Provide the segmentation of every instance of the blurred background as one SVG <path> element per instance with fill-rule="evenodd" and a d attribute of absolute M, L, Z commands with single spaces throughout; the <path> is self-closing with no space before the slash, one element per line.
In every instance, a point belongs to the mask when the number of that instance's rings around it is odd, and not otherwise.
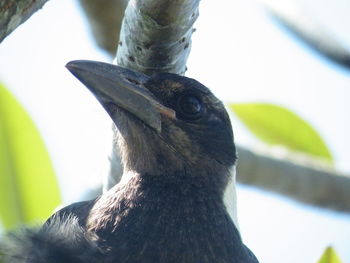
<path fill-rule="evenodd" d="M 327 31 L 346 50 L 350 51 L 350 2 L 345 0 L 325 1 L 286 1 L 282 7 L 272 1 L 259 2 L 248 0 L 217 0 L 213 1 L 202 1 L 200 5 L 200 15 L 195 25 L 197 30 L 193 35 L 192 49 L 187 66 L 186 76 L 193 77 L 207 86 L 226 103 L 265 102 L 280 105 L 291 110 L 314 127 L 326 143 L 333 157 L 335 169 L 344 174 L 350 175 L 350 141 L 348 137 L 350 133 L 350 68 L 321 55 L 298 37 L 273 14 L 282 14 L 293 22 L 295 7 L 301 8 L 308 18 L 323 22 L 318 26 Z M 92 189 L 101 183 L 102 177 L 108 172 L 111 147 L 112 124 L 110 119 L 96 100 L 64 67 L 67 62 L 77 59 L 87 59 L 111 62 L 112 58 L 96 45 L 86 18 L 78 2 L 66 0 L 50 0 L 45 6 L 4 40 L 0 46 L 0 80 L 15 96 L 29 113 L 39 130 L 48 149 L 60 187 L 65 205 L 82 199 L 87 189 Z M 302 204 L 284 197 L 254 187 L 238 184 L 238 215 L 243 239 L 261 261 L 272 263 L 317 262 L 323 251 L 329 245 L 333 246 L 344 263 L 350 262 L 350 213 L 333 211 Z M 264 144 L 253 136 L 237 117 L 231 116 L 236 142 L 250 149 L 265 148 Z"/>

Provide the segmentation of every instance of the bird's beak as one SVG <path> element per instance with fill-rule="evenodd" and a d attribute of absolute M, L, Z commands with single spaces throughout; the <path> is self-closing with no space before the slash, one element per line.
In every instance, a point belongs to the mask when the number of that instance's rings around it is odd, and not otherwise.
<path fill-rule="evenodd" d="M 147 75 L 114 65 L 100 62 L 84 60 L 70 61 L 66 66 L 70 72 L 82 82 L 94 95 L 111 116 L 114 122 L 112 114 L 108 109 L 111 103 L 129 112 L 141 120 L 146 124 L 159 132 L 161 131 L 161 114 L 171 118 L 175 118 L 175 113 L 173 110 L 162 105 L 148 89 L 143 85 L 149 78 Z"/>

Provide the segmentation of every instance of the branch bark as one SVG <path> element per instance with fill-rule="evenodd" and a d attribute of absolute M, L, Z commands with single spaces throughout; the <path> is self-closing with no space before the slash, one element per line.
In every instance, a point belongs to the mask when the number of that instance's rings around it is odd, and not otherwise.
<path fill-rule="evenodd" d="M 191 45 L 191 36 L 194 31 L 193 25 L 198 16 L 198 10 L 199 0 L 182 0 L 180 1 L 166 0 L 161 1 L 157 0 L 141 1 L 131 1 L 126 10 L 121 32 L 120 40 L 116 59 L 118 64 L 125 67 L 134 69 L 147 74 L 151 74 L 154 72 L 168 72 L 180 74 L 184 74 L 186 70 L 186 64 Z"/>
<path fill-rule="evenodd" d="M 239 146 L 238 150 L 239 156 L 237 171 L 237 178 L 238 182 L 259 187 L 271 191 L 276 192 L 307 204 L 315 205 L 319 207 L 329 208 L 340 211 L 350 212 L 350 178 L 346 176 L 333 172 L 328 171 L 324 169 L 318 169 L 295 163 L 288 160 L 278 159 L 259 154 L 243 148 Z"/>
<path fill-rule="evenodd" d="M 30 16 L 38 10 L 43 7 L 47 0 L 2 0 L 0 3 L 0 44 L 3 39 L 16 29 L 19 25 L 26 21 Z"/>

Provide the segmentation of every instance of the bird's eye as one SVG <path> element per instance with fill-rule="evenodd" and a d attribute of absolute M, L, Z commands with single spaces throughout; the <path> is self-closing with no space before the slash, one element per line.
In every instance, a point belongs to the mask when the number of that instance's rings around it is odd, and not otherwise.
<path fill-rule="evenodd" d="M 178 101 L 178 111 L 182 117 L 184 117 L 188 119 L 196 119 L 200 117 L 202 113 L 203 107 L 201 100 L 195 96 L 187 94 L 180 97 Z"/>

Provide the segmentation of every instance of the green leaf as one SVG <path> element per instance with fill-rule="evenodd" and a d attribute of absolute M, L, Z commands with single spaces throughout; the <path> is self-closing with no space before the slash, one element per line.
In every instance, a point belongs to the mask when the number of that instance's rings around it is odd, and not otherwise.
<path fill-rule="evenodd" d="M 332 247 L 327 247 L 324 252 L 323 254 L 317 263 L 343 263 L 337 255 L 335 251 Z"/>
<path fill-rule="evenodd" d="M 0 84 L 0 220 L 6 230 L 19 224 L 28 223 L 44 220 L 52 213 L 53 209 L 59 205 L 61 201 L 59 189 L 52 165 L 47 151 L 43 142 L 35 126 L 27 113 L 22 107 L 4 86 Z"/>
<path fill-rule="evenodd" d="M 328 148 L 318 133 L 305 121 L 289 110 L 282 107 L 271 104 L 259 103 L 244 103 L 242 104 L 230 104 L 229 106 L 237 115 L 253 134 L 266 143 L 273 145 L 283 145 L 292 150 L 310 154 L 332 162 L 332 156 Z"/>

